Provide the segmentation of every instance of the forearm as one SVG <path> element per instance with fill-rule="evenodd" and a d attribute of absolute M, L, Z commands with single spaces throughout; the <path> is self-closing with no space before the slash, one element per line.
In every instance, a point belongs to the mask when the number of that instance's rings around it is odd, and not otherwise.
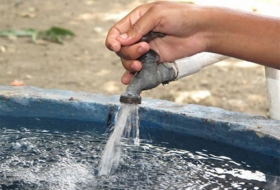
<path fill-rule="evenodd" d="M 250 61 L 275 68 L 280 69 L 280 19 L 251 14 L 237 11 L 214 7 L 209 8 L 203 7 L 204 11 L 203 17 L 205 24 L 204 28 L 205 30 L 204 34 L 206 41 L 206 50 L 210 52 L 222 54 Z"/>

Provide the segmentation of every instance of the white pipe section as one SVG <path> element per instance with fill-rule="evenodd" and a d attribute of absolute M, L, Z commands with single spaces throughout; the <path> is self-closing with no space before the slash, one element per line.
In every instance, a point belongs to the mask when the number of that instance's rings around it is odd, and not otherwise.
<path fill-rule="evenodd" d="M 277 70 L 269 67 L 265 67 L 266 80 L 268 97 L 269 104 L 270 118 L 280 120 L 280 70 Z"/>
<path fill-rule="evenodd" d="M 202 52 L 204 53 L 199 53 L 190 57 L 187 57 L 174 61 L 175 66 L 177 69 L 177 76 L 175 80 L 181 79 L 182 78 L 200 71 L 202 68 L 218 62 L 228 58 L 228 57 L 223 55 L 212 53 Z"/>
<path fill-rule="evenodd" d="M 179 59 L 173 62 L 175 66 L 175 70 L 177 73 L 177 77 L 174 79 L 176 80 L 180 79 L 195 73 L 199 72 L 202 68 L 218 62 L 228 58 L 227 56 L 211 53 L 204 52 L 192 56 Z M 269 104 L 270 118 L 280 120 L 280 70 L 275 69 L 267 67 L 265 67 L 266 79 L 267 88 Z"/>

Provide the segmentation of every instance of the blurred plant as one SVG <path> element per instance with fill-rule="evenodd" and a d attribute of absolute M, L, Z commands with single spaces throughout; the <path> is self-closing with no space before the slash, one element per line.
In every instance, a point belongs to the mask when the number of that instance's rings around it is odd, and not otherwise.
<path fill-rule="evenodd" d="M 53 27 L 49 29 L 49 30 L 41 32 L 42 39 L 59 43 L 63 43 L 63 38 L 68 37 L 74 37 L 75 35 L 74 33 L 69 30 L 57 27 Z"/>
<path fill-rule="evenodd" d="M 12 38 L 19 37 L 31 37 L 32 41 L 35 42 L 39 39 L 41 39 L 53 42 L 62 44 L 63 43 L 63 39 L 67 37 L 73 37 L 76 35 L 71 31 L 63 28 L 57 27 L 51 27 L 51 28 L 45 31 L 43 31 L 32 29 L 13 30 L 0 30 L 0 36 L 8 37 Z"/>

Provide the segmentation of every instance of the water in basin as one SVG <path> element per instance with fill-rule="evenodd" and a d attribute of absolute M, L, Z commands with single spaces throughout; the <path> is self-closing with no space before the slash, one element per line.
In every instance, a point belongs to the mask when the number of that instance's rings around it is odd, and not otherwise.
<path fill-rule="evenodd" d="M 280 185 L 280 161 L 276 158 L 226 145 L 208 141 L 199 138 L 178 134 L 144 130 L 140 131 L 140 145 L 136 146 L 121 139 L 123 149 L 119 167 L 109 176 L 98 176 L 98 168 L 102 153 L 109 135 L 103 124 L 81 121 L 45 118 L 16 118 L 2 117 L 0 129 L 0 189 L 102 189 L 202 189 L 277 189 Z M 152 137 L 143 139 L 148 136 Z"/>

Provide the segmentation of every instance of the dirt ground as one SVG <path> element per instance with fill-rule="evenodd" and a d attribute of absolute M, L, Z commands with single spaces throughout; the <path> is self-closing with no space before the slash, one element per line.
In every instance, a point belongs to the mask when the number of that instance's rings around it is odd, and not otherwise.
<path fill-rule="evenodd" d="M 28 38 L 20 38 L 14 39 L 0 38 L 0 85 L 8 85 L 15 80 L 23 81 L 25 86 L 35 86 L 44 88 L 91 92 L 108 95 L 122 94 L 126 87 L 120 83 L 120 77 L 124 71 L 117 56 L 113 53 L 107 50 L 104 44 L 105 38 L 110 27 L 118 20 L 137 5 L 148 1 L 142 0 L 116 0 L 112 1 L 96 0 L 50 0 L 46 1 L 30 0 L 1 0 L 0 11 L 0 30 L 31 28 L 45 30 L 53 26 L 57 26 L 69 29 L 75 33 L 77 37 L 66 41 L 63 45 L 41 41 L 34 43 Z M 264 67 L 236 59 L 230 59 L 211 66 L 194 75 L 185 78 L 179 81 L 173 82 L 166 87 L 161 86 L 143 93 L 143 97 L 148 97 L 173 101 L 178 103 L 187 104 L 193 103 L 202 105 L 219 107 L 228 110 L 236 111 L 259 115 L 268 116 L 268 106 L 264 73 Z M 259 1 L 239 5 L 248 10 L 258 12 L 261 8 L 266 1 Z M 271 1 L 269 5 L 280 7 L 279 2 Z"/>

